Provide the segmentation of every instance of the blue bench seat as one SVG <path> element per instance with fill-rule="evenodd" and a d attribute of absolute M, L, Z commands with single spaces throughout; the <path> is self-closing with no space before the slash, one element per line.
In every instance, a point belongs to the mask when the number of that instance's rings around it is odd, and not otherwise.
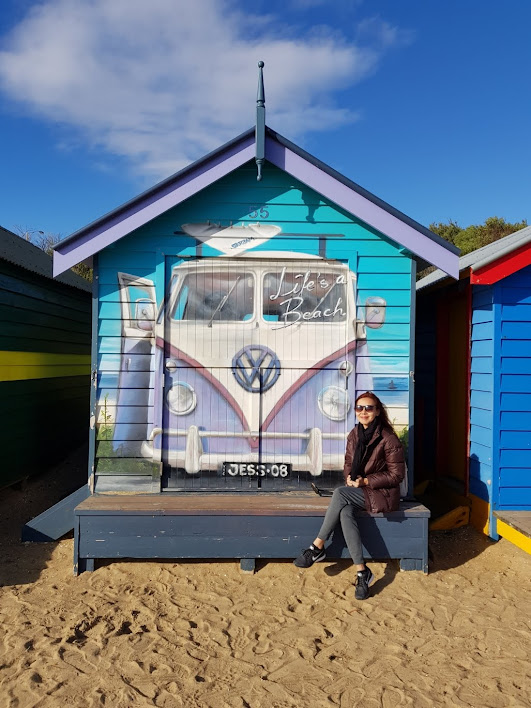
<path fill-rule="evenodd" d="M 94 560 L 123 558 L 138 559 L 240 559 L 242 570 L 253 571 L 256 559 L 294 559 L 315 537 L 327 508 L 330 498 L 316 496 L 313 492 L 270 492 L 266 493 L 172 493 L 137 495 L 92 494 L 75 508 L 74 574 L 94 569 Z M 357 512 L 366 559 L 399 559 L 401 570 L 428 571 L 428 533 L 429 509 L 414 501 L 402 502 L 398 511 L 386 514 L 371 514 L 364 511 Z M 338 528 L 327 548 L 327 559 L 349 558 L 342 533 Z"/>

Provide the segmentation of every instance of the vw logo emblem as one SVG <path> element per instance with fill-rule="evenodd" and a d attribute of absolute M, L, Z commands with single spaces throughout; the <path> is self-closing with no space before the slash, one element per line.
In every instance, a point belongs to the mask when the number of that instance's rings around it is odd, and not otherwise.
<path fill-rule="evenodd" d="M 275 353 L 265 346 L 253 345 L 242 348 L 234 357 L 232 363 L 232 370 L 235 377 L 239 384 L 248 392 L 265 392 L 273 386 L 280 374 L 280 363 Z"/>

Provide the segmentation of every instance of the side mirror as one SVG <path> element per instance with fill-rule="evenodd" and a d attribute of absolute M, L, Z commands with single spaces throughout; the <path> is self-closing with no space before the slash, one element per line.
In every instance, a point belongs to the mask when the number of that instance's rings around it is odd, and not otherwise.
<path fill-rule="evenodd" d="M 372 329 L 381 328 L 385 322 L 386 300 L 383 298 L 374 296 L 366 298 L 365 311 L 365 322 L 366 326 Z"/>
<path fill-rule="evenodd" d="M 153 331 L 155 316 L 155 304 L 151 299 L 145 298 L 141 298 L 135 301 L 135 307 L 134 318 L 136 327 L 144 331 Z"/>

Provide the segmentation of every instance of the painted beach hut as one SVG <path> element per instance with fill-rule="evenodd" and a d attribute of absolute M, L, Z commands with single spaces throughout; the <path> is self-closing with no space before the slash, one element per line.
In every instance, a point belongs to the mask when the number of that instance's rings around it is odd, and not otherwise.
<path fill-rule="evenodd" d="M 0 439 L 3 455 L 0 471 L 0 486 L 10 485 L 64 458 L 85 439 L 86 418 L 89 406 L 91 320 L 91 284 L 76 274 L 68 271 L 54 279 L 52 275 L 52 258 L 34 245 L 0 226 L 0 309 L 2 325 L 0 335 L 0 395 L 3 403 Z"/>
<path fill-rule="evenodd" d="M 452 282 L 439 269 L 417 282 L 417 419 L 423 422 L 422 436 L 417 436 L 417 464 L 430 476 L 451 487 L 470 500 L 470 520 L 479 529 L 493 538 L 504 536 L 531 553 L 531 226 L 461 257 L 459 261 L 460 279 Z"/>
<path fill-rule="evenodd" d="M 227 557 L 244 559 L 251 568 L 255 557 L 293 557 L 328 503 L 311 491 L 311 483 L 330 490 L 340 482 L 347 433 L 354 424 L 353 402 L 357 393 L 374 389 L 387 405 L 397 429 L 413 431 L 412 411 L 415 275 L 417 262 L 434 264 L 453 276 L 457 275 L 457 249 L 265 126 L 262 101 L 258 101 L 257 126 L 60 243 L 55 250 L 55 272 L 60 274 L 77 262 L 91 262 L 94 268 L 93 351 L 93 413 L 91 425 L 90 497 L 76 509 L 76 569 L 88 569 L 100 557 Z M 373 557 L 402 558 L 404 567 L 427 569 L 427 513 L 412 502 L 393 519 L 375 519 Z"/>

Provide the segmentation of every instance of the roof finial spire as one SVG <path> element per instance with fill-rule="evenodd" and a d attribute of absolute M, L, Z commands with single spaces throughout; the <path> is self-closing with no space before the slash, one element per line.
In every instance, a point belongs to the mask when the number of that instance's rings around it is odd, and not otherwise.
<path fill-rule="evenodd" d="M 257 97 L 256 120 L 255 140 L 256 146 L 257 181 L 262 181 L 262 167 L 265 161 L 265 96 L 263 76 L 263 72 L 264 62 L 259 60 L 258 64 L 259 72 Z"/>

